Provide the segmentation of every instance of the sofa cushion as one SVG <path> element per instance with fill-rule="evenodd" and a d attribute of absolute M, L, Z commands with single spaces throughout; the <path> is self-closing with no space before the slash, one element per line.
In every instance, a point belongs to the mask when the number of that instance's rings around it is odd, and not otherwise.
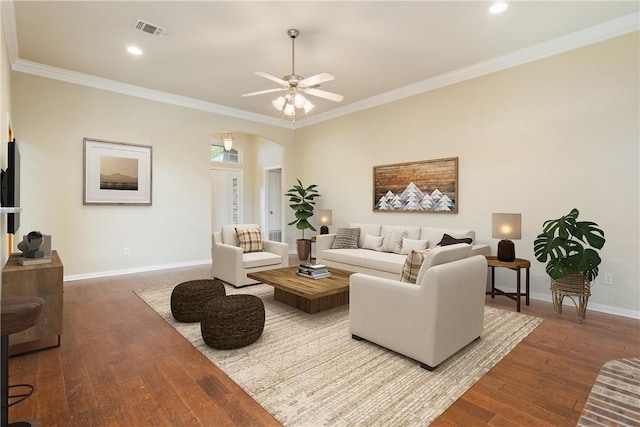
<path fill-rule="evenodd" d="M 382 236 L 374 236 L 367 234 L 366 234 L 364 239 L 364 243 L 362 247 L 362 249 L 367 249 L 379 251 L 381 247 L 383 242 L 384 237 Z"/>
<path fill-rule="evenodd" d="M 323 251 L 322 262 L 333 262 L 392 273 L 400 277 L 406 255 L 359 249 L 329 249 Z"/>
<path fill-rule="evenodd" d="M 400 280 L 402 282 L 411 283 L 415 284 L 421 267 L 425 258 L 427 254 L 428 250 L 427 249 L 419 251 L 415 250 L 411 250 L 407 256 L 404 264 Z"/>
<path fill-rule="evenodd" d="M 429 240 L 420 240 L 405 238 L 403 237 L 401 254 L 409 254 L 413 249 L 418 251 L 423 250 L 427 248 L 429 244 Z"/>
<path fill-rule="evenodd" d="M 268 252 L 256 252 L 244 253 L 242 258 L 243 262 L 243 268 L 247 269 L 254 268 L 263 267 L 271 265 L 277 265 L 282 263 L 282 257 L 278 255 Z"/>
<path fill-rule="evenodd" d="M 395 231 L 406 232 L 406 237 L 410 239 L 420 239 L 421 229 L 419 226 L 414 226 L 392 225 L 381 225 L 381 231 L 380 235 L 384 235 Z"/>
<path fill-rule="evenodd" d="M 475 233 L 473 230 L 457 229 L 452 229 L 429 227 L 422 227 L 421 230 L 420 239 L 429 240 L 430 244 L 430 247 L 437 245 L 437 243 L 441 241 L 444 235 L 447 234 L 455 238 L 463 238 L 468 237 L 472 239 L 472 245 L 475 240 Z"/>
<path fill-rule="evenodd" d="M 416 280 L 416 284 L 421 284 L 425 274 L 428 269 L 437 265 L 462 259 L 469 257 L 471 250 L 471 245 L 464 243 L 452 245 L 436 247 L 429 251 L 421 267 Z"/>
<path fill-rule="evenodd" d="M 470 244 L 472 243 L 472 239 L 468 237 L 460 238 L 455 238 L 445 233 L 443 236 L 442 240 L 438 243 L 438 246 L 447 246 L 455 244 L 462 243 Z"/>
<path fill-rule="evenodd" d="M 358 248 L 358 243 L 359 237 L 361 232 L 359 228 L 339 228 L 336 232 L 336 236 L 333 242 L 332 249 L 354 249 Z"/>
<path fill-rule="evenodd" d="M 261 230 L 260 228 L 250 229 L 238 229 L 237 227 L 236 231 L 238 242 L 238 246 L 242 249 L 244 253 L 257 252 L 261 252 L 264 250 L 263 245 Z"/>
<path fill-rule="evenodd" d="M 402 249 L 402 239 L 407 236 L 407 230 L 397 230 L 395 231 L 388 231 L 382 235 L 383 237 L 382 245 L 380 250 L 384 252 L 390 252 L 400 254 Z"/>
<path fill-rule="evenodd" d="M 349 223 L 349 228 L 357 228 L 361 229 L 359 238 L 358 247 L 362 248 L 364 244 L 364 238 L 366 234 L 374 236 L 381 236 L 381 225 L 377 224 L 353 223 Z"/>

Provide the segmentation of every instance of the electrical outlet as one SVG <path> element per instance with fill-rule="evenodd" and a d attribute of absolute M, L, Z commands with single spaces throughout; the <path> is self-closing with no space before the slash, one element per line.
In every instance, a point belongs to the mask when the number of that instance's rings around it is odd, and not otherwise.
<path fill-rule="evenodd" d="M 608 285 L 612 285 L 613 283 L 613 274 L 611 273 L 604 273 L 604 283 Z"/>
<path fill-rule="evenodd" d="M 127 247 L 126 246 L 123 250 L 124 255 L 128 256 L 129 254 L 130 256 L 130 249 Z"/>

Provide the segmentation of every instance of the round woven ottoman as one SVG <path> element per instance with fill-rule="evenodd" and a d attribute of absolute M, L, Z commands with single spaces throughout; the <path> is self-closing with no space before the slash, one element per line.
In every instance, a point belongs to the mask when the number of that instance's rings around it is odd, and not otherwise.
<path fill-rule="evenodd" d="M 201 313 L 204 306 L 211 298 L 226 295 L 223 283 L 217 279 L 201 279 L 184 282 L 177 285 L 173 290 L 171 296 L 171 311 L 174 318 L 181 322 L 199 322 L 201 319 Z"/>
<path fill-rule="evenodd" d="M 259 297 L 252 295 L 231 295 L 223 297 L 216 297 L 210 300 L 203 309 L 201 324 L 201 333 L 206 344 L 217 349 L 236 349 L 254 343 L 262 334 L 265 321 L 265 312 L 263 302 Z"/>

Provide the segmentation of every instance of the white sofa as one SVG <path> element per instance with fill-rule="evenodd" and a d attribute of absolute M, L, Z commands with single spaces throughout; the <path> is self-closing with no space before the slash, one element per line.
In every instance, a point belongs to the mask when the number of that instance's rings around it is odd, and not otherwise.
<path fill-rule="evenodd" d="M 350 298 L 349 321 L 350 332 L 354 339 L 365 339 L 418 361 L 424 368 L 432 370 L 449 357 L 479 337 L 483 329 L 487 260 L 483 255 L 470 256 L 471 248 L 466 243 L 436 248 L 430 251 L 423 262 L 415 284 L 358 273 L 350 276 Z"/>
<path fill-rule="evenodd" d="M 221 232 L 214 232 L 212 238 L 212 276 L 237 287 L 260 283 L 247 277 L 247 273 L 255 272 L 284 267 L 288 267 L 288 244 L 280 242 L 266 240 L 262 240 L 264 248 L 262 252 L 254 252 L 244 253 L 239 244 L 235 229 L 255 229 L 261 227 L 257 224 L 223 225 Z"/>
<path fill-rule="evenodd" d="M 428 241 L 428 248 L 434 248 L 442 239 L 445 233 L 455 238 L 463 238 L 467 237 L 472 239 L 471 255 L 491 255 L 490 248 L 487 244 L 475 244 L 475 234 L 474 230 L 412 226 L 350 223 L 348 228 L 360 228 L 360 235 L 357 249 L 331 249 L 335 238 L 335 234 L 316 235 L 316 262 L 332 267 L 393 279 L 399 279 L 406 259 L 406 254 L 383 252 L 363 248 L 365 235 L 381 236 L 394 231 L 407 231 L 407 239 Z"/>

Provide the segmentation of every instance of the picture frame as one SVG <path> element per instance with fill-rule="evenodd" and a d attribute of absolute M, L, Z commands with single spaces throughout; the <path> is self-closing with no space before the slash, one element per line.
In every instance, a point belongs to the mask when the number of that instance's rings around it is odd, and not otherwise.
<path fill-rule="evenodd" d="M 139 205 L 143 206 L 152 204 L 152 146 L 102 140 L 90 138 L 84 138 L 84 159 L 83 176 L 84 182 L 83 205 Z"/>
<path fill-rule="evenodd" d="M 447 158 L 373 166 L 373 212 L 432 213 L 458 214 L 458 157 Z"/>

